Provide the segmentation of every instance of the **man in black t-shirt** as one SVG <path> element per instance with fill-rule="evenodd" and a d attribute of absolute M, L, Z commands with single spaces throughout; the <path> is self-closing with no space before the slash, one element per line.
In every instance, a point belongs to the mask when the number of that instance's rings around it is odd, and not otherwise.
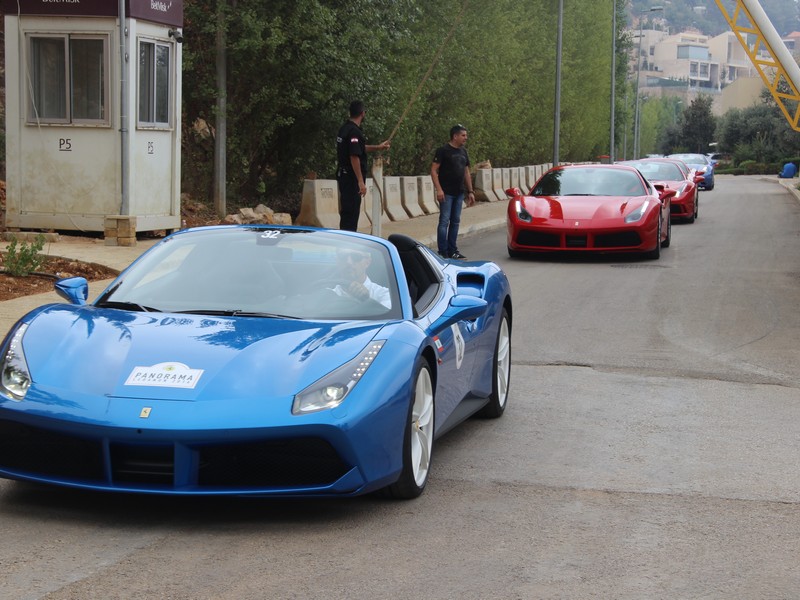
<path fill-rule="evenodd" d="M 431 175 L 436 192 L 436 197 L 440 210 L 437 231 L 438 253 L 445 258 L 465 259 L 466 258 L 457 248 L 457 239 L 465 187 L 467 192 L 466 202 L 469 207 L 476 203 L 469 168 L 470 162 L 466 149 L 463 147 L 467 139 L 467 131 L 463 125 L 456 125 L 450 129 L 450 141 L 436 150 L 431 169 Z"/>
<path fill-rule="evenodd" d="M 367 152 L 386 149 L 391 146 L 388 140 L 378 145 L 367 145 L 360 126 L 365 116 L 365 110 L 363 102 L 356 100 L 351 103 L 349 108 L 350 116 L 349 120 L 344 123 L 337 134 L 337 179 L 340 195 L 340 229 L 353 231 L 357 231 L 362 197 L 366 194 Z"/>

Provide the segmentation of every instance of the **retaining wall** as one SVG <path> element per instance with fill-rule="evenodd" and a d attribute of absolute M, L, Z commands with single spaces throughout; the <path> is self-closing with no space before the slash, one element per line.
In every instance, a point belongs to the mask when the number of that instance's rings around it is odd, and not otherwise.
<path fill-rule="evenodd" d="M 422 176 L 391 176 L 383 178 L 382 195 L 375 190 L 375 182 L 370 178 L 366 180 L 367 194 L 363 200 L 359 223 L 359 230 L 369 230 L 371 226 L 373 200 L 382 202 L 381 218 L 383 223 L 403 220 L 440 212 L 435 197 L 435 191 L 430 175 Z M 506 201 L 505 188 L 518 187 L 526 191 L 531 188 L 541 175 L 553 165 L 542 164 L 521 167 L 507 168 L 478 169 L 472 180 L 478 202 Z M 339 201 L 338 186 L 336 180 L 304 180 L 301 208 L 295 224 L 338 229 L 339 221 Z"/>

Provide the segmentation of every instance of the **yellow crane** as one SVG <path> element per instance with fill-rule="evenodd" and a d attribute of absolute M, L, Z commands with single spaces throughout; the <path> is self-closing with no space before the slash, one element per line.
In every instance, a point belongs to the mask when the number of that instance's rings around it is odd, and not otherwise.
<path fill-rule="evenodd" d="M 727 3 L 735 5 L 729 13 L 721 0 L 714 0 L 750 59 L 752 63 L 793 129 L 800 132 L 800 93 L 800 68 L 794 58 L 785 45 L 761 6 L 757 0 L 736 0 Z"/>

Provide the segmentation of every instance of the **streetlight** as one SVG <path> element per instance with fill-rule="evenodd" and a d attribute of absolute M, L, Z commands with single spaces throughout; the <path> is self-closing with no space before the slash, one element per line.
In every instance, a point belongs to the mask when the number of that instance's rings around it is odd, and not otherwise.
<path fill-rule="evenodd" d="M 610 127 L 610 142 L 609 161 L 612 165 L 615 161 L 615 112 L 616 62 L 616 8 L 617 0 L 611 0 L 612 6 L 612 45 L 611 68 L 611 104 Z"/>
<path fill-rule="evenodd" d="M 641 59 L 641 51 L 643 32 L 642 26 L 644 21 L 640 16 L 639 23 L 639 39 L 637 57 L 636 80 L 635 116 L 634 117 L 634 142 L 633 159 L 639 158 L 640 110 L 640 81 Z M 640 11 L 643 14 L 652 12 L 663 11 L 663 6 L 655 6 L 648 9 Z"/>
<path fill-rule="evenodd" d="M 677 125 L 677 120 L 678 108 L 684 103 L 680 100 L 677 100 L 675 104 L 674 105 L 674 112 L 673 125 Z"/>
<path fill-rule="evenodd" d="M 553 166 L 559 166 L 560 116 L 561 75 L 562 48 L 563 10 L 563 0 L 559 0 L 559 7 L 558 14 L 556 60 L 556 76 L 554 110 L 554 130 L 553 153 Z"/>

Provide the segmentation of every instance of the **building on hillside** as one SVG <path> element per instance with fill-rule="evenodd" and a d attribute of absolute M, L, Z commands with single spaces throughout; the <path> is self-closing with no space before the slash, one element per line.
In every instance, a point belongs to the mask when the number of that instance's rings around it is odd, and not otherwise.
<path fill-rule="evenodd" d="M 756 103 L 765 87 L 745 50 L 739 42 L 734 32 L 730 30 L 712 38 L 697 31 L 686 31 L 671 35 L 665 31 L 650 29 L 634 33 L 634 57 L 631 64 L 632 76 L 636 76 L 637 66 L 635 56 L 639 55 L 639 77 L 641 94 L 647 97 L 678 96 L 686 106 L 699 94 L 707 94 L 713 97 L 712 111 L 719 115 L 732 108 L 745 108 Z M 782 39 L 796 58 L 800 55 L 800 32 L 794 32 Z"/>

